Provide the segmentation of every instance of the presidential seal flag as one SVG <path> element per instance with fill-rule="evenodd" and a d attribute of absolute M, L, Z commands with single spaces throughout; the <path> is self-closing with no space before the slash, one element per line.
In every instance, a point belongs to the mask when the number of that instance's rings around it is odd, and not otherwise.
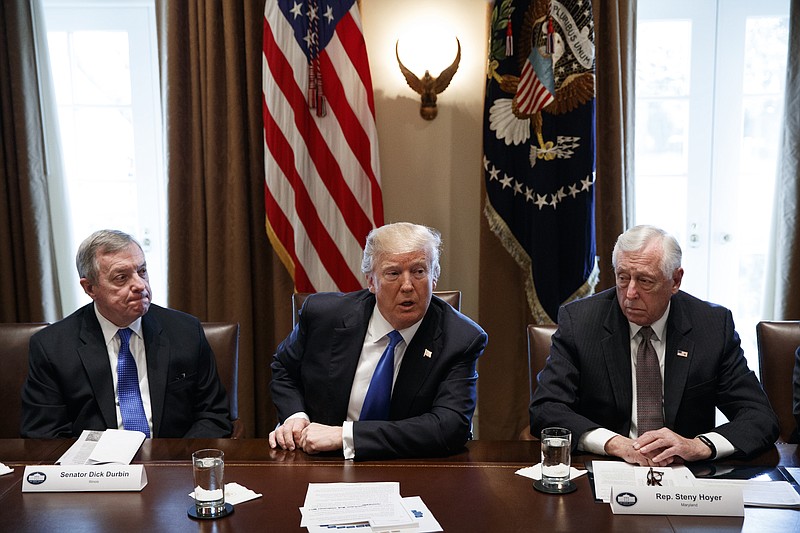
<path fill-rule="evenodd" d="M 365 42 L 355 0 L 268 0 L 265 5 L 263 41 L 263 92 L 262 111 L 264 124 L 266 229 L 272 245 L 292 276 L 297 292 L 352 291 L 363 287 L 360 263 L 366 236 L 371 229 L 384 223 L 379 173 L 377 137 L 372 86 Z"/>
<path fill-rule="evenodd" d="M 495 0 L 491 17 L 491 39 L 484 119 L 484 168 L 487 197 L 484 212 L 490 228 L 525 272 L 527 298 L 535 323 L 555 323 L 560 304 L 593 292 L 599 273 L 596 260 L 594 214 L 595 147 L 594 132 L 594 42 L 591 0 Z"/>

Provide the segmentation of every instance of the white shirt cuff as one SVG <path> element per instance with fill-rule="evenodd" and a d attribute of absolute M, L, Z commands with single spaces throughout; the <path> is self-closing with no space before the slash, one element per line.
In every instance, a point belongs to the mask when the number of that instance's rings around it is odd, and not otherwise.
<path fill-rule="evenodd" d="M 286 421 L 291 419 L 302 418 L 310 422 L 310 419 L 308 415 L 304 412 L 297 412 L 284 419 L 284 424 Z"/>
<path fill-rule="evenodd" d="M 349 460 L 354 459 L 355 455 L 353 432 L 353 421 L 344 421 L 342 427 L 342 434 L 344 459 Z"/>
<path fill-rule="evenodd" d="M 707 433 L 702 433 L 716 446 L 716 456 L 709 458 L 712 460 L 723 458 L 731 455 L 736 451 L 735 447 L 723 436 L 715 432 L 711 432 Z"/>
<path fill-rule="evenodd" d="M 586 432 L 579 438 L 577 449 L 590 453 L 601 455 L 608 455 L 605 450 L 606 443 L 619 434 L 604 428 L 598 428 Z"/>

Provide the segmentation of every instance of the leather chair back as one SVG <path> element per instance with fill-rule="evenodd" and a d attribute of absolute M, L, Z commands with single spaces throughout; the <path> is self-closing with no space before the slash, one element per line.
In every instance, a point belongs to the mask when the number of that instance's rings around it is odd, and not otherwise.
<path fill-rule="evenodd" d="M 0 323 L 0 404 L 3 410 L 0 420 L 0 438 L 20 438 L 21 409 L 21 391 L 28 372 L 28 362 L 29 340 L 32 335 L 48 326 L 48 323 Z"/>
<path fill-rule="evenodd" d="M 434 291 L 433 294 L 449 304 L 458 311 L 462 310 L 460 306 L 461 300 L 461 291 L 454 290 L 452 291 Z M 296 326 L 302 306 L 309 294 L 310 293 L 292 293 L 292 327 Z"/>
<path fill-rule="evenodd" d="M 796 429 L 796 421 L 793 414 L 793 373 L 796 351 L 800 345 L 800 321 L 760 321 L 756 327 L 758 352 L 760 368 L 761 383 L 778 418 L 780 426 L 779 441 L 789 442 Z"/>
<path fill-rule="evenodd" d="M 529 381 L 529 404 L 532 399 L 537 385 L 537 376 L 544 366 L 550 350 L 552 334 L 556 331 L 558 325 L 547 325 L 529 324 L 527 327 L 528 351 Z M 531 440 L 535 438 L 530 432 L 530 426 L 527 426 L 518 437 L 522 440 Z"/>
<path fill-rule="evenodd" d="M 218 373 L 228 395 L 230 412 L 233 423 L 233 432 L 231 438 L 243 438 L 245 431 L 244 424 L 239 420 L 238 409 L 238 345 L 240 328 L 238 323 L 208 322 L 201 322 L 207 340 L 215 355 Z"/>

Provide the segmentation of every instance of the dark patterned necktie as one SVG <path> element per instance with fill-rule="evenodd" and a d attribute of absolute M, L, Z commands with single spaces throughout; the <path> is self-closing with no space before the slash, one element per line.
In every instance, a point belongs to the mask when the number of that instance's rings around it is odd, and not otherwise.
<path fill-rule="evenodd" d="M 140 390 L 136 363 L 130 350 L 129 341 L 133 330 L 127 328 L 118 330 L 121 343 L 118 359 L 117 371 L 118 375 L 118 386 L 117 391 L 124 430 L 142 431 L 149 439 L 150 432 L 143 406 Z"/>
<path fill-rule="evenodd" d="M 359 420 L 387 420 L 389 415 L 394 369 L 394 349 L 403 338 L 398 331 L 394 330 L 388 334 L 389 343 L 383 353 L 374 372 L 364 401 Z"/>
<path fill-rule="evenodd" d="M 638 436 L 648 431 L 663 428 L 662 391 L 662 382 L 658 359 L 650 339 L 654 333 L 650 325 L 640 328 L 642 339 L 637 350 L 636 377 L 637 399 L 637 424 Z"/>

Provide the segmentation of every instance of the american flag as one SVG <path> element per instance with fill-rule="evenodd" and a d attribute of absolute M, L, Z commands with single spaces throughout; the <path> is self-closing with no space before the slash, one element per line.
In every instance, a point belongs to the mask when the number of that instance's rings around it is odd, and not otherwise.
<path fill-rule="evenodd" d="M 551 60 L 542 56 L 537 47 L 532 47 L 531 52 L 523 65 L 519 83 L 516 95 L 519 112 L 523 114 L 532 114 L 540 111 L 555 100 L 555 90 Z"/>
<path fill-rule="evenodd" d="M 384 224 L 373 94 L 366 48 L 356 0 L 267 0 L 265 7 L 263 45 L 263 110 L 265 155 L 265 196 L 268 236 L 277 253 L 291 274 L 298 292 L 349 291 L 363 287 L 360 263 L 366 236 L 371 229 Z"/>

